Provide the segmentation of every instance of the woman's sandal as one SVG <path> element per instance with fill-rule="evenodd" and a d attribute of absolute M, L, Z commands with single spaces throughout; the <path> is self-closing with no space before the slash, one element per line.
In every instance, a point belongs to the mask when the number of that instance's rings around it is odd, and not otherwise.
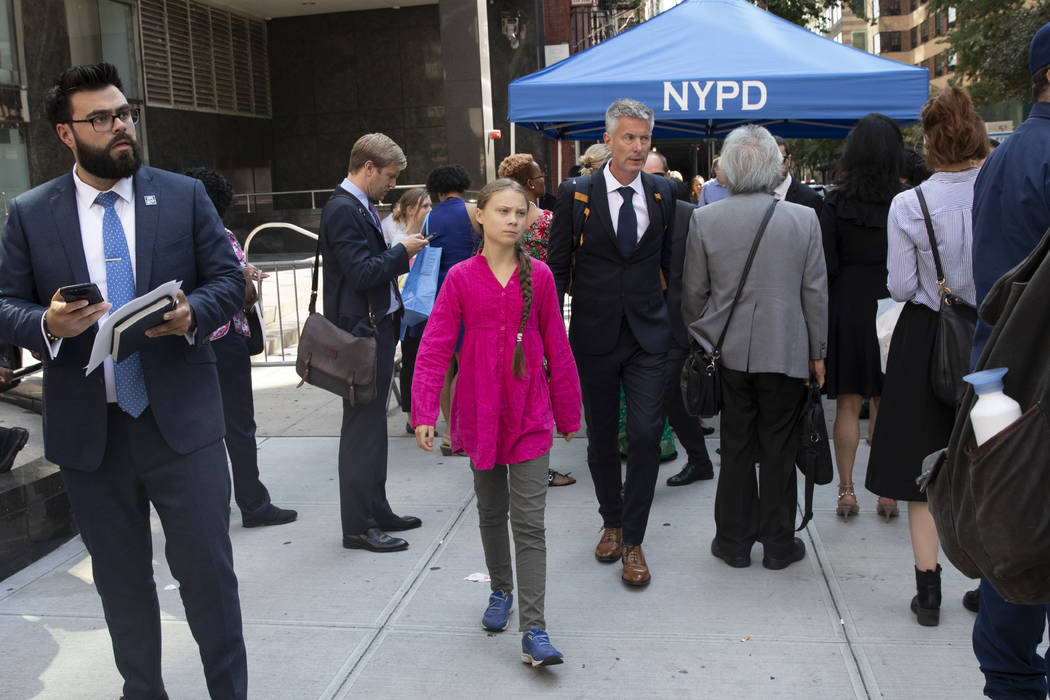
<path fill-rule="evenodd" d="M 851 481 L 850 483 L 838 485 L 838 501 L 836 509 L 836 515 L 848 520 L 848 517 L 859 514 L 859 506 L 856 499 L 854 485 Z"/>
<path fill-rule="evenodd" d="M 563 474 L 559 472 L 549 469 L 548 472 L 548 486 L 553 487 L 570 485 L 576 483 L 576 479 L 572 477 L 567 473 Z"/>
<path fill-rule="evenodd" d="M 899 516 L 899 509 L 897 503 L 894 499 L 886 497 L 879 497 L 878 500 L 876 510 L 877 514 L 889 522 L 891 518 Z"/>
<path fill-rule="evenodd" d="M 442 456 L 452 456 L 452 449 L 450 441 L 447 436 L 442 438 L 440 448 Z"/>

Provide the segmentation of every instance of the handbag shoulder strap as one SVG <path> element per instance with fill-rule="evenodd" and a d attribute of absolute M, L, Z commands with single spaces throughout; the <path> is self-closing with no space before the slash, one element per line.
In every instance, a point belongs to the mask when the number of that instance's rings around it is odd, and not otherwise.
<path fill-rule="evenodd" d="M 927 232 L 935 265 L 938 285 L 944 293 L 951 293 L 951 290 L 946 287 L 946 280 L 939 254 L 937 243 L 931 218 L 926 200 L 920 186 L 916 186 L 915 190 L 922 211 Z"/>
<path fill-rule="evenodd" d="M 317 244 L 313 266 L 312 277 L 311 295 L 308 310 L 309 314 L 314 314 L 316 311 L 319 260 L 321 245 L 321 236 L 318 234 Z M 376 330 L 376 322 L 374 310 L 369 291 L 365 291 L 369 314 L 369 321 L 373 330 Z M 358 199 L 349 195 L 341 194 L 333 194 L 329 201 L 337 197 L 347 199 L 352 201 L 356 204 L 359 211 L 363 216 L 366 212 Z"/>
<path fill-rule="evenodd" d="M 758 247 L 779 200 L 774 198 L 767 210 L 761 223 L 751 248 L 727 318 L 712 354 L 716 360 L 720 355 L 720 351 L 735 309 L 739 301 L 753 262 Z"/>

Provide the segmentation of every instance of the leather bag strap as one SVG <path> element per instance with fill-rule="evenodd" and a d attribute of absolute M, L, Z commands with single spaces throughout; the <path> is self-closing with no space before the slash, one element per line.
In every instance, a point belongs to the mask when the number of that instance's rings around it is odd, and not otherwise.
<path fill-rule="evenodd" d="M 308 310 L 310 314 L 316 313 L 316 304 L 318 280 L 318 271 L 321 241 L 320 234 L 317 240 L 317 244 L 313 266 L 311 294 Z M 365 294 L 368 306 L 369 314 L 369 322 L 372 329 L 378 334 L 375 315 L 370 293 L 366 290 Z M 352 201 L 357 207 L 362 216 L 366 215 L 371 216 L 364 208 L 360 201 L 355 197 L 344 194 L 333 194 L 329 201 L 337 197 L 346 199 Z"/>
<path fill-rule="evenodd" d="M 713 350 L 712 357 L 717 360 L 720 356 L 720 351 L 725 339 L 726 334 L 734 312 L 740 298 L 751 268 L 758 247 L 779 200 L 774 198 L 767 210 L 761 223 L 751 248 L 732 304 L 717 343 Z"/>
<path fill-rule="evenodd" d="M 950 295 L 951 291 L 946 285 L 946 280 L 938 250 L 937 243 L 933 227 L 926 200 L 920 186 L 916 186 L 915 189 L 923 216 L 934 260 L 937 278 L 937 283 L 943 293 Z"/>

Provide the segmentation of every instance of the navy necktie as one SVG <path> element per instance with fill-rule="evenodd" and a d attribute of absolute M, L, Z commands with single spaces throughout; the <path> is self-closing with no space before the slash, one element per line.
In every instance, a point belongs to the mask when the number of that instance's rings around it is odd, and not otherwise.
<path fill-rule="evenodd" d="M 135 298 L 135 283 L 125 231 L 114 206 L 119 194 L 110 191 L 97 195 L 95 202 L 104 208 L 103 222 L 102 226 L 108 296 L 114 311 Z M 114 362 L 114 375 L 118 406 L 133 417 L 138 418 L 149 403 L 139 354 L 137 352 L 118 363 Z"/>
<path fill-rule="evenodd" d="M 625 186 L 616 190 L 621 194 L 623 201 L 618 214 L 617 237 L 620 250 L 624 257 L 630 257 L 637 244 L 637 218 L 633 205 L 632 198 L 635 193 L 633 188 Z"/>

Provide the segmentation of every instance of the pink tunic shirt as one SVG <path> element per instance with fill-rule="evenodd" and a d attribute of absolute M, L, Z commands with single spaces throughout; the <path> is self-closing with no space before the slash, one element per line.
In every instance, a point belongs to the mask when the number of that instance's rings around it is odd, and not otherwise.
<path fill-rule="evenodd" d="M 513 359 L 523 306 L 517 269 L 503 288 L 481 254 L 453 266 L 444 281 L 425 329 L 417 357 L 412 388 L 412 425 L 435 425 L 444 375 L 455 346 L 461 322 L 465 328 L 458 379 L 451 409 L 451 443 L 454 451 L 465 451 L 478 469 L 490 469 L 496 464 L 512 464 L 540 457 L 551 449 L 555 424 L 559 433 L 575 432 L 580 429 L 581 393 L 577 371 L 558 304 L 552 273 L 544 263 L 532 260 L 533 303 L 522 341 L 527 370 L 521 380 L 513 373 Z M 549 381 L 543 362 L 545 357 L 550 371 Z"/>

